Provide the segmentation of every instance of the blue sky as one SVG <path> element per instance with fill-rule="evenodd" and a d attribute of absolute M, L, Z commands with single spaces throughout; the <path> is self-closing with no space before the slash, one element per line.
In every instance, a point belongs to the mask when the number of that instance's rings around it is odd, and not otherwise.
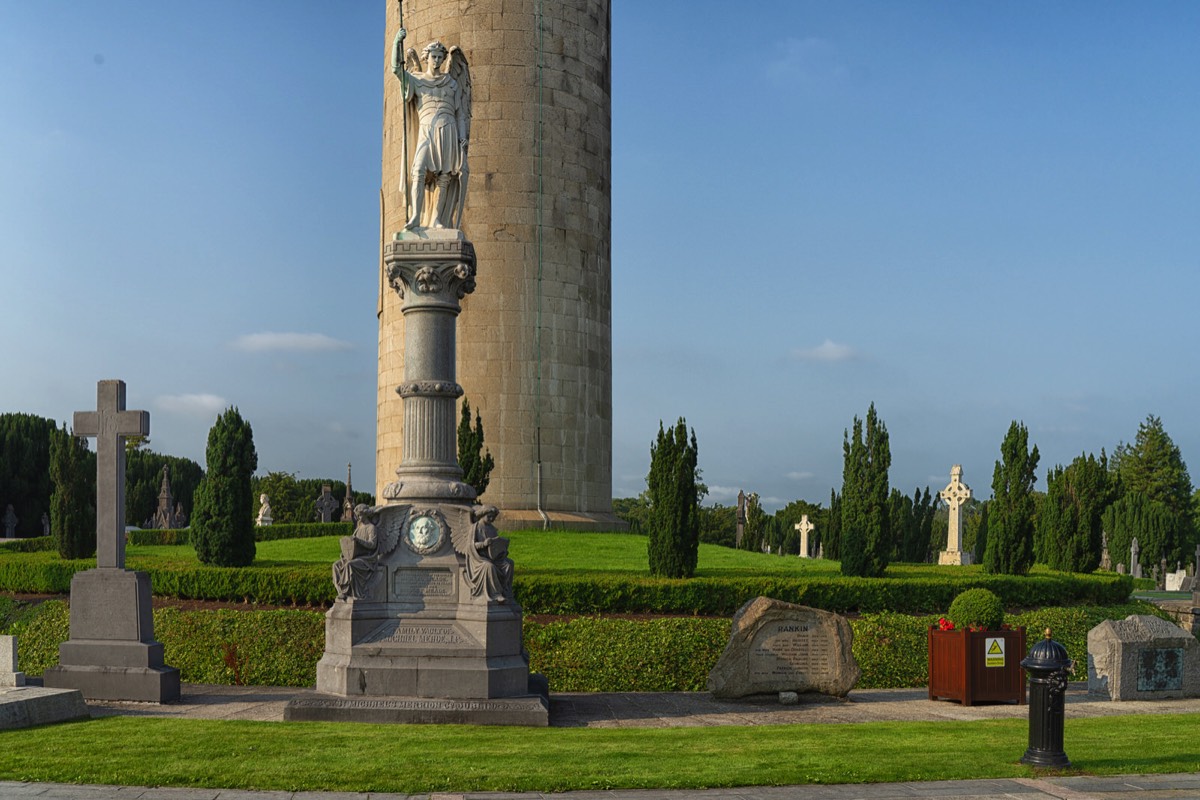
<path fill-rule="evenodd" d="M 641 492 L 657 423 L 683 415 L 696 430 L 709 499 L 729 503 L 739 488 L 760 492 L 769 508 L 799 498 L 822 502 L 841 481 L 842 431 L 873 402 L 890 430 L 894 487 L 943 487 L 955 462 L 979 497 L 989 496 L 991 471 L 1010 420 L 1024 420 L 1046 467 L 1132 439 L 1146 414 L 1158 414 L 1187 459 L 1200 457 L 1193 308 L 1200 293 L 1200 171 L 1195 134 L 1200 128 L 1200 5 L 1185 3 L 754 2 L 731 13 L 728 3 L 613 0 L 613 225 L 614 495 Z M 151 411 L 152 448 L 202 461 L 206 431 L 225 404 L 236 404 L 254 427 L 261 469 L 339 478 L 353 461 L 357 486 L 374 483 L 375 309 L 384 3 L 269 0 L 196 4 L 0 0 L 0 407 L 64 419 L 93 404 L 97 379 L 123 377 L 131 406 Z"/>

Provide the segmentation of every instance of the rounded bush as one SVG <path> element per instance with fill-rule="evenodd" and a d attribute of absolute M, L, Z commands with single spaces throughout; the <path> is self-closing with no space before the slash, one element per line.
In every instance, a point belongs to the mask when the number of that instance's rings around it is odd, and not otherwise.
<path fill-rule="evenodd" d="M 973 588 L 962 592 L 953 600 L 949 608 L 948 616 L 958 629 L 977 627 L 986 630 L 999 630 L 1003 621 L 1004 611 L 1000 598 L 991 591 L 981 588 Z"/>

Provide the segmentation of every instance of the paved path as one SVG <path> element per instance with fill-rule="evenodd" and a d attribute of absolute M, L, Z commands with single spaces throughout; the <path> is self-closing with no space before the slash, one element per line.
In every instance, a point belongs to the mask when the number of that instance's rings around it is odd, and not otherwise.
<path fill-rule="evenodd" d="M 1178 798 L 1200 799 L 1200 774 L 981 780 L 914 783 L 739 788 L 707 790 L 637 790 L 543 793 L 387 794 L 258 792 L 228 790 L 98 786 L 38 783 L 0 782 L 0 798 L 41 798 L 63 800 L 409 800 L 542 800 L 793 800 L 894 800 L 931 797 L 946 800 L 1099 800 Z M 1028 706 L 1004 705 L 963 706 L 947 701 L 929 701 L 924 689 L 853 691 L 847 700 L 811 700 L 787 707 L 772 701 L 721 701 L 705 693 L 645 693 L 551 694 L 551 725 L 566 727 L 663 727 L 821 723 L 849 723 L 890 720 L 973 720 L 1028 716 Z M 89 703 L 94 716 L 123 715 L 166 716 L 186 718 L 282 721 L 285 702 L 312 691 L 274 687 L 234 687 L 185 684 L 179 704 Z M 1200 713 L 1200 699 L 1115 703 L 1089 699 L 1083 684 L 1073 684 L 1067 693 L 1068 719 L 1134 713 Z"/>
<path fill-rule="evenodd" d="M 676 727 L 816 723 L 855 723 L 875 721 L 946 720 L 966 721 L 999 718 L 1027 718 L 1028 706 L 1007 704 L 961 706 L 953 702 L 928 700 L 926 689 L 853 690 L 846 701 L 819 696 L 789 707 L 774 701 L 716 700 L 707 693 L 552 693 L 550 723 L 557 727 Z M 280 687 L 244 687 L 185 684 L 179 704 L 89 703 L 93 716 L 132 715 L 271 721 L 282 721 L 286 701 L 314 694 L 311 690 Z M 1067 718 L 1076 718 L 1130 714 L 1200 713 L 1200 698 L 1160 701 L 1109 702 L 1089 699 L 1084 682 L 1071 683 L 1067 696 Z"/>
<path fill-rule="evenodd" d="M 830 786 L 762 787 L 680 791 L 656 790 L 586 791 L 546 794 L 540 793 L 392 794 L 257 792 L 226 790 L 96 786 L 0 782 L 0 800 L 38 798 L 64 800 L 543 800 L 728 800 L 910 800 L 914 798 L 937 798 L 943 800 L 1156 800 L 1160 798 L 1200 798 L 1200 775 L 1177 774 L 1173 775 L 976 780 L 916 783 L 864 784 Z"/>

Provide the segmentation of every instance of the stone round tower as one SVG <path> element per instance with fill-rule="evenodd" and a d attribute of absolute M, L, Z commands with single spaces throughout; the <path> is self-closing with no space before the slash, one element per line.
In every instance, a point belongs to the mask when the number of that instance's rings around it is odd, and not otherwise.
<path fill-rule="evenodd" d="M 472 409 L 482 416 L 486 446 L 496 460 L 485 498 L 503 512 L 496 526 L 507 529 L 537 527 L 610 530 L 623 525 L 611 514 L 611 176 L 610 15 L 609 0 L 403 0 L 404 47 L 420 50 L 432 40 L 461 48 L 469 62 L 473 95 L 469 153 L 470 171 L 462 228 L 478 257 L 478 290 L 464 300 L 458 322 L 457 375 Z M 404 404 L 395 389 L 404 379 L 404 323 L 397 294 L 388 290 L 380 272 L 376 493 L 379 498 L 403 457 Z M 380 236 L 387 241 L 404 226 L 406 205 L 400 182 L 405 169 L 400 83 L 390 72 L 391 47 L 399 22 L 396 0 L 387 0 L 381 67 L 385 79 Z"/>

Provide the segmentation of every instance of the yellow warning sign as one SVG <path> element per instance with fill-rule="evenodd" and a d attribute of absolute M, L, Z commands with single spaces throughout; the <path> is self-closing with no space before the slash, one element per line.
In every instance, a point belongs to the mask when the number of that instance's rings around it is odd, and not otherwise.
<path fill-rule="evenodd" d="M 985 639 L 985 667 L 1005 667 L 1005 651 L 1003 638 L 992 638 L 990 637 Z"/>

